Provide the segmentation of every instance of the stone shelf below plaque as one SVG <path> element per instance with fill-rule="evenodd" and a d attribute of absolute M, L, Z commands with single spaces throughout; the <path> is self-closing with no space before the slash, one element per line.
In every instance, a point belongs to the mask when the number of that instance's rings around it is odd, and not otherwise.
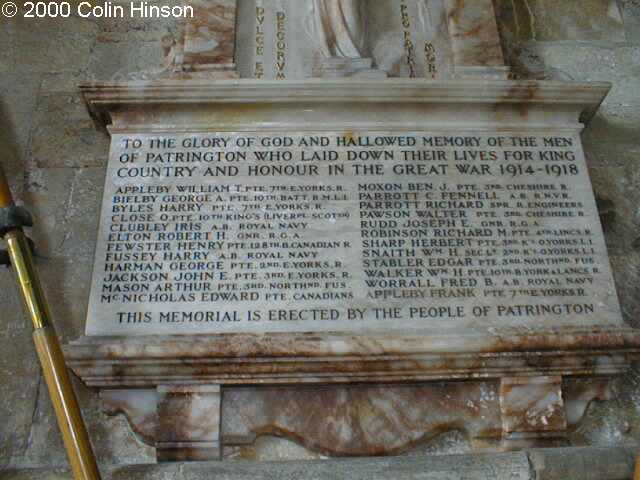
<path fill-rule="evenodd" d="M 556 375 L 569 376 L 617 375 L 625 371 L 634 357 L 640 353 L 640 336 L 635 330 L 622 328 L 599 329 L 514 332 L 488 335 L 419 335 L 400 337 L 376 335 L 363 336 L 343 334 L 247 334 L 135 337 L 85 337 L 66 346 L 65 351 L 69 366 L 87 385 L 99 387 L 151 387 L 168 384 L 288 384 L 372 382 L 398 382 Z"/>

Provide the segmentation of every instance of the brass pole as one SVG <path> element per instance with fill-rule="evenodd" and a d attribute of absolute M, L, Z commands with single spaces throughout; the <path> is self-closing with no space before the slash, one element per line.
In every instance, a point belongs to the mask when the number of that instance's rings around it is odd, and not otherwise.
<path fill-rule="evenodd" d="M 58 338 L 52 323 L 47 302 L 43 293 L 31 254 L 31 249 L 21 228 L 15 228 L 6 233 L 5 238 L 12 265 L 14 269 L 25 306 L 34 326 L 33 338 L 64 442 L 75 480 L 101 480 L 91 445 L 72 386 Z M 13 198 L 3 170 L 0 165 L 0 209 L 14 206 Z"/>

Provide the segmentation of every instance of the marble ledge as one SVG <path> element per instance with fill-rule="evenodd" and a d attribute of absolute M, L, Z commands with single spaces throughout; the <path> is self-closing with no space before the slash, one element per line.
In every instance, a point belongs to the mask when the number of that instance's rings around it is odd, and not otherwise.
<path fill-rule="evenodd" d="M 471 335 L 425 335 L 397 336 L 334 334 L 245 334 L 133 337 L 85 337 L 64 347 L 68 366 L 89 386 L 106 387 L 154 387 L 158 385 L 203 384 L 243 385 L 325 384 L 434 381 L 537 376 L 609 376 L 623 373 L 640 353 L 640 332 L 619 325 L 606 328 L 593 328 L 538 331 L 510 331 Z"/>
<path fill-rule="evenodd" d="M 242 79 L 213 81 L 195 80 L 169 80 L 82 84 L 80 90 L 91 114 L 98 124 L 116 131 L 171 130 L 233 130 L 245 127 L 263 130 L 291 127 L 308 129 L 340 126 L 358 128 L 377 126 L 387 129 L 400 128 L 456 127 L 549 128 L 561 127 L 579 129 L 591 118 L 611 88 L 610 83 L 592 82 L 515 81 L 487 79 L 436 81 L 408 79 L 365 80 L 349 79 L 332 80 L 272 81 Z M 381 117 L 371 117 L 372 112 L 380 112 Z"/>

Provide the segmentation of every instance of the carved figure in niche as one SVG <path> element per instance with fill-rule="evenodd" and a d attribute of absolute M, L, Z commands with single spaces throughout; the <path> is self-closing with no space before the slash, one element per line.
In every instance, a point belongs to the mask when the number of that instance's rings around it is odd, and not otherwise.
<path fill-rule="evenodd" d="M 372 68 L 372 59 L 365 57 L 366 22 L 363 11 L 365 6 L 363 0 L 312 0 L 313 8 L 311 26 L 311 36 L 315 40 L 317 48 L 323 57 L 315 68 L 317 76 L 330 77 L 367 76 L 386 76 L 385 73 Z"/>
<path fill-rule="evenodd" d="M 314 14 L 314 25 L 319 49 L 326 58 L 362 58 L 365 34 L 365 26 L 361 12 L 362 2 L 358 0 L 313 0 Z"/>

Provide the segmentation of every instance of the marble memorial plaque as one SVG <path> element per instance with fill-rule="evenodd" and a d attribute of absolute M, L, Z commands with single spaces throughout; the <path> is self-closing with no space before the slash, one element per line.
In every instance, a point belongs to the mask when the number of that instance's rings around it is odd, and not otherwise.
<path fill-rule="evenodd" d="M 511 326 L 552 327 L 618 324 L 622 322 L 592 190 L 578 135 L 419 131 L 411 132 L 360 131 L 356 132 L 277 133 L 113 134 L 91 290 L 87 335 L 131 335 L 254 332 L 441 332 Z"/>

